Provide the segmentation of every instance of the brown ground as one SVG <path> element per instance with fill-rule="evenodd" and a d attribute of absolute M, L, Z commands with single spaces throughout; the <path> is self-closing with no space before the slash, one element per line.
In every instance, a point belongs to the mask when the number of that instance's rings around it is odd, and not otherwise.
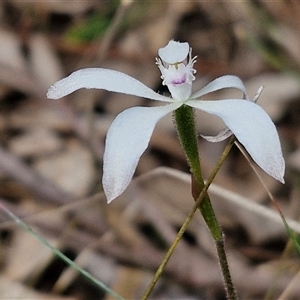
<path fill-rule="evenodd" d="M 266 86 L 258 102 L 271 116 L 278 129 L 287 166 L 285 178 L 286 184 L 282 185 L 261 172 L 264 181 L 278 202 L 287 220 L 299 220 L 300 124 L 300 38 L 300 1 L 135 1 L 131 5 L 125 1 L 123 6 L 116 1 L 27 1 L 3 0 L 0 4 L 0 193 L 1 203 L 44 237 L 47 241 L 126 299 L 139 299 L 192 206 L 188 168 L 174 129 L 170 115 L 162 120 L 155 129 L 150 145 L 139 163 L 135 179 L 126 192 L 112 204 L 107 205 L 101 192 L 102 158 L 107 129 L 117 114 L 128 107 L 139 105 L 153 105 L 152 101 L 101 91 L 81 90 L 59 101 L 49 101 L 44 94 L 52 83 L 77 69 L 88 66 L 109 68 L 124 72 L 138 79 L 157 91 L 164 92 L 155 60 L 158 48 L 165 46 L 170 39 L 189 42 L 197 56 L 195 90 L 210 80 L 225 74 L 233 74 L 242 78 L 252 97 L 260 85 Z M 242 154 L 235 147 L 210 190 L 212 201 L 226 237 L 226 243 L 232 276 L 241 299 L 294 299 L 300 299 L 299 257 L 265 190 Z M 114 299 L 57 258 L 48 248 L 0 210 L 0 299 Z M 225 299 L 221 276 L 211 238 L 198 212 L 189 229 L 170 262 L 151 299 Z M 211 144 L 199 138 L 204 176 L 208 177 L 224 147 L 224 143 Z M 202 134 L 215 134 L 223 125 L 219 121 L 203 114 L 199 114 L 197 124 Z M 290 226 L 300 234 L 300 223 L 290 221 Z M 219 98 L 227 95 L 222 92 L 214 95 Z"/>

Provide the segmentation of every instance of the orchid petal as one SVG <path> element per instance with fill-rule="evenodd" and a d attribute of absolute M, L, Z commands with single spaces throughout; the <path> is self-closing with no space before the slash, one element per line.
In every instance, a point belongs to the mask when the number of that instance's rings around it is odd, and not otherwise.
<path fill-rule="evenodd" d="M 232 135 L 232 131 L 227 127 L 226 127 L 215 136 L 210 136 L 202 135 L 200 134 L 201 137 L 210 142 L 220 142 L 226 139 Z M 260 87 L 256 93 L 252 101 L 252 102 L 256 103 L 262 92 L 264 87 L 262 86 L 260 86 Z"/>
<path fill-rule="evenodd" d="M 79 89 L 84 88 L 90 89 L 93 88 L 133 95 L 150 99 L 168 102 L 173 102 L 173 100 L 157 93 L 136 79 L 123 73 L 117 71 L 99 68 L 88 68 L 86 69 L 82 69 L 74 72 L 70 75 L 53 84 L 48 90 L 47 97 L 51 99 L 59 99 Z"/>
<path fill-rule="evenodd" d="M 229 100 L 209 101 L 190 100 L 186 102 L 187 105 L 217 116 L 221 118 L 237 138 L 240 141 L 256 163 L 267 173 L 284 184 L 283 175 L 284 177 L 285 163 L 282 154 L 280 142 L 276 128 L 272 121 L 266 112 L 259 106 L 250 101 L 238 99 L 227 99 Z"/>
<path fill-rule="evenodd" d="M 177 102 L 169 105 L 156 107 L 136 107 L 130 108 L 122 112 L 116 117 L 108 131 L 106 141 L 104 157 L 103 176 L 102 182 L 105 194 L 109 203 L 123 192 L 129 184 L 133 176 L 140 157 L 148 146 L 151 135 L 157 122 L 166 115 L 179 107 L 182 104 Z"/>
<path fill-rule="evenodd" d="M 218 78 L 209 83 L 201 89 L 190 96 L 191 99 L 195 99 L 207 94 L 214 92 L 221 89 L 230 88 L 235 88 L 241 90 L 247 99 L 249 99 L 247 95 L 246 89 L 242 81 L 238 77 L 231 75 L 226 75 Z"/>
<path fill-rule="evenodd" d="M 201 137 L 210 142 L 220 142 L 226 139 L 232 135 L 232 131 L 227 127 L 226 127 L 215 136 L 212 136 L 200 135 Z"/>

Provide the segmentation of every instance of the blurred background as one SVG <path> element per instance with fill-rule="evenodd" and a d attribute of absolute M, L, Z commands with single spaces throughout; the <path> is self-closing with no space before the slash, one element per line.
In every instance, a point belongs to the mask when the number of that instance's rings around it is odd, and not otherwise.
<path fill-rule="evenodd" d="M 160 121 L 155 130 L 148 148 L 140 160 L 134 180 L 125 193 L 108 206 L 101 191 L 102 161 L 106 133 L 115 116 L 128 107 L 157 105 L 153 101 L 99 90 L 81 90 L 61 100 L 51 101 L 46 98 L 47 89 L 56 81 L 82 67 L 99 67 L 117 70 L 133 76 L 160 93 L 167 94 L 166 88 L 161 84 L 160 73 L 155 63 L 158 49 L 165 46 L 170 39 L 189 42 L 197 59 L 194 92 L 218 76 L 229 74 L 237 75 L 243 80 L 251 98 L 262 84 L 264 90 L 258 102 L 268 113 L 277 126 L 286 163 L 285 186 L 258 170 L 263 180 L 278 202 L 286 218 L 295 220 L 290 223 L 296 233 L 300 232 L 299 218 L 300 124 L 300 1 L 250 1 L 152 1 L 148 0 L 130 1 L 31 1 L 1 0 L 0 5 L 0 201 L 67 256 L 127 299 L 139 299 L 147 286 L 193 204 L 190 189 L 189 169 L 177 138 L 171 115 Z M 229 261 L 240 299 L 298 299 L 300 292 L 299 257 L 263 186 L 242 154 L 234 147 L 210 190 L 212 201 L 225 234 Z M 0 299 L 112 299 L 114 298 L 67 266 L 44 245 L 0 211 Z M 150 299 L 225 299 L 219 267 L 211 239 L 199 212 L 192 223 Z M 204 176 L 208 178 L 226 143 L 209 143 L 198 137 Z M 197 124 L 200 134 L 215 135 L 225 125 L 218 119 L 197 111 Z M 208 96 L 212 99 L 230 98 L 228 91 L 221 91 Z"/>

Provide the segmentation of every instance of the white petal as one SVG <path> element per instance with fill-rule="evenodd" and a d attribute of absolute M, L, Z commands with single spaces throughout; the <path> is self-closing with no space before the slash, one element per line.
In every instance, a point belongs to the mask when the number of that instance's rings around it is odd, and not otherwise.
<path fill-rule="evenodd" d="M 226 127 L 215 136 L 211 136 L 201 135 L 201 137 L 210 142 L 220 142 L 226 139 L 232 135 L 232 134 L 231 130 L 227 127 Z"/>
<path fill-rule="evenodd" d="M 161 60 L 169 64 L 173 64 L 181 62 L 185 60 L 189 54 L 190 48 L 189 44 L 186 42 L 182 43 L 180 42 L 176 42 L 172 39 L 164 48 L 160 48 L 158 51 L 158 55 L 160 56 Z"/>
<path fill-rule="evenodd" d="M 247 95 L 246 89 L 242 81 L 242 80 L 235 76 L 231 75 L 226 75 L 218 78 L 209 83 L 201 89 L 195 93 L 191 95 L 190 99 L 195 99 L 200 97 L 206 94 L 217 91 L 218 90 L 228 88 L 235 88 L 241 90 L 244 94 L 247 100 L 248 99 L 249 99 Z"/>
<path fill-rule="evenodd" d="M 84 88 L 90 89 L 93 88 L 133 95 L 150 99 L 168 102 L 173 102 L 173 100 L 157 93 L 139 81 L 132 77 L 120 72 L 112 70 L 99 68 L 89 68 L 76 71 L 67 77 L 53 84 L 48 90 L 47 97 L 51 99 L 59 99 L 79 89 Z"/>
<path fill-rule="evenodd" d="M 103 176 L 102 182 L 105 194 L 109 203 L 123 192 L 129 184 L 133 176 L 140 157 L 148 146 L 152 133 L 157 122 L 167 114 L 176 109 L 182 104 L 180 103 L 174 103 L 169 105 L 156 107 L 136 107 L 130 108 L 120 113 L 113 122 L 107 134 L 104 157 Z"/>
<path fill-rule="evenodd" d="M 284 177 L 285 163 L 282 154 L 280 142 L 276 128 L 272 121 L 266 112 L 259 106 L 250 101 L 237 99 L 229 99 L 231 100 L 208 101 L 190 100 L 185 103 L 189 105 L 203 111 L 220 117 L 244 146 L 253 159 L 263 170 L 276 179 L 284 183 L 283 175 Z"/>

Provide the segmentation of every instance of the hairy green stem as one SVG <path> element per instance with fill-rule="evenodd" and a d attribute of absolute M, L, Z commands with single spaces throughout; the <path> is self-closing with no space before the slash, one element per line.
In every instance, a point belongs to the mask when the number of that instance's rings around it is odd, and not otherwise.
<path fill-rule="evenodd" d="M 175 120 L 181 143 L 186 154 L 191 168 L 193 178 L 192 183 L 192 193 L 195 200 L 198 199 L 199 193 L 203 190 L 204 184 L 201 169 L 198 147 L 197 135 L 195 121 L 194 109 L 183 104 L 180 108 L 175 111 Z M 224 240 L 224 236 L 220 226 L 219 225 L 208 194 L 206 192 L 201 202 L 200 202 L 198 207 L 212 235 L 217 251 L 228 299 L 237 299 L 235 289 L 231 278 L 225 250 Z M 233 141 L 234 137 L 230 140 Z"/>

